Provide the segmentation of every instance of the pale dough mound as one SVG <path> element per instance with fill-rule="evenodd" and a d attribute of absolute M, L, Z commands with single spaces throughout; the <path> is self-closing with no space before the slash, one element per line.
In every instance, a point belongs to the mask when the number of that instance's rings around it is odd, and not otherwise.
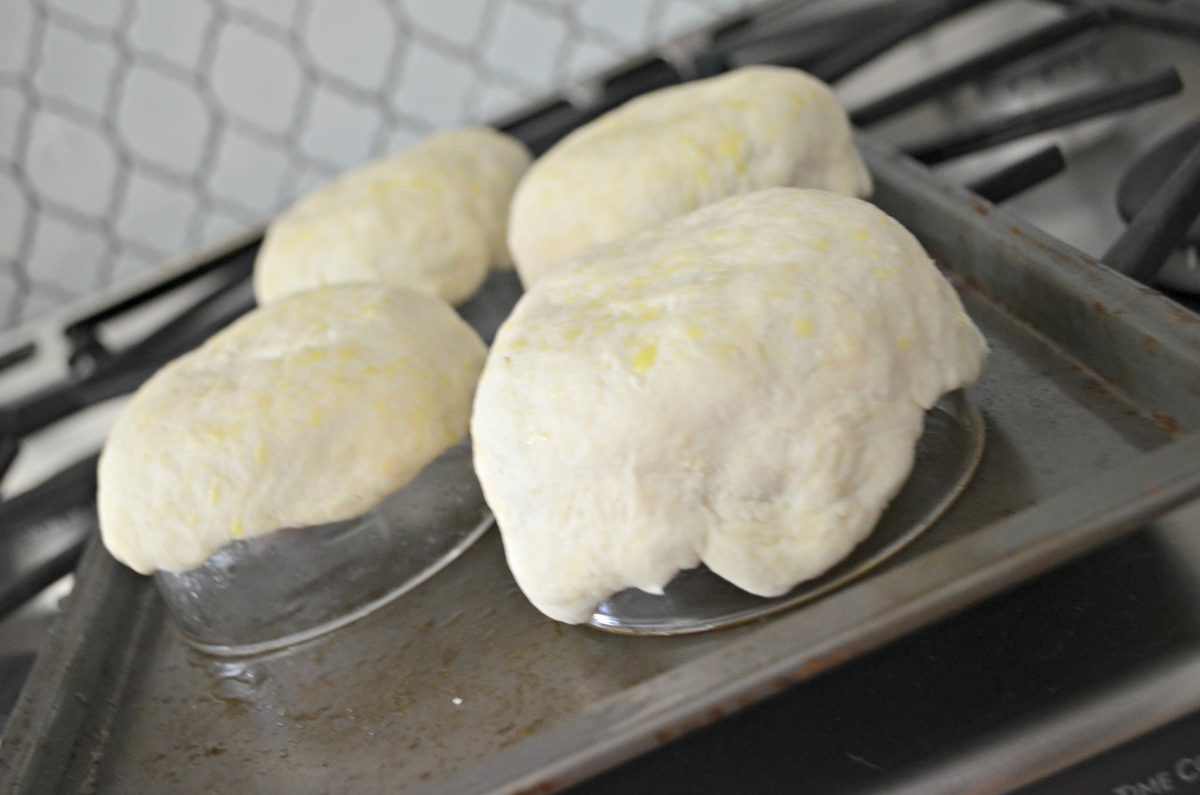
<path fill-rule="evenodd" d="M 284 295 L 328 284 L 352 282 L 377 282 L 436 295 L 456 304 L 467 299 L 480 287 L 490 265 L 509 266 L 512 260 L 506 245 L 507 216 L 514 188 L 531 161 L 528 151 L 516 139 L 487 128 L 446 131 L 399 155 L 355 170 L 305 198 L 271 224 L 255 267 L 255 291 L 261 304 Z"/>
<path fill-rule="evenodd" d="M 528 287 L 550 269 L 596 244 L 611 241 L 732 195 L 780 186 L 817 188 L 861 197 L 870 193 L 871 179 L 855 148 L 847 116 L 825 84 L 799 70 L 767 66 L 746 67 L 718 77 L 663 89 L 635 99 L 570 134 L 535 163 L 519 186 L 513 201 L 508 240 L 522 281 Z"/>
<path fill-rule="evenodd" d="M 658 227 L 592 250 L 550 273 L 524 296 L 496 338 L 479 384 L 471 423 L 476 471 L 503 535 L 507 558 L 518 583 L 536 607 L 561 622 L 585 622 L 598 602 L 629 586 L 657 593 L 677 572 L 704 562 L 717 574 L 756 595 L 778 595 L 832 567 L 868 534 L 909 473 L 924 413 L 943 393 L 972 383 L 981 372 L 987 346 L 954 292 L 910 232 L 865 201 L 821 191 L 778 188 L 728 199 Z"/>
<path fill-rule="evenodd" d="M 286 298 L 249 314 L 196 350 L 167 365 L 140 388 L 112 431 L 100 459 L 98 502 L 103 541 L 114 557 L 142 573 L 193 569 L 229 542 L 285 528 L 325 523 L 359 516 L 408 483 L 432 460 L 466 436 L 473 390 L 487 350 L 478 337 L 444 301 L 426 295 L 375 285 L 326 287 Z"/>

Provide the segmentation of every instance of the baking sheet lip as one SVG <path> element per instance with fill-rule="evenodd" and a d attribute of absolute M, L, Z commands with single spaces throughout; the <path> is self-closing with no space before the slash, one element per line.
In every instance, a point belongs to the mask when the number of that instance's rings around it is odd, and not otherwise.
<path fill-rule="evenodd" d="M 925 198 L 941 202 L 950 212 L 974 214 L 976 230 L 986 232 L 1004 247 L 1021 251 L 1042 275 L 1052 280 L 1063 289 L 1103 303 L 1111 314 L 1119 314 L 1123 322 L 1148 333 L 1160 325 L 1162 337 L 1168 341 L 1183 345 L 1200 356 L 1200 317 L 1155 288 L 1141 283 L 1113 269 L 1103 262 L 1025 221 L 963 187 L 940 179 L 925 167 L 884 141 L 858 133 L 854 140 L 867 161 L 879 158 L 912 181 L 921 183 L 926 189 Z M 1053 259 L 1053 267 L 1043 266 L 1046 257 Z"/>
<path fill-rule="evenodd" d="M 1086 370 L 1120 399 L 1172 437 L 1200 428 L 1200 317 L 1152 287 L 1140 283 L 963 188 L 940 179 L 937 175 L 886 143 L 860 135 L 855 138 L 874 174 L 888 172 L 889 179 L 876 181 L 894 191 L 902 191 L 917 215 L 935 212 L 970 228 L 972 238 L 960 241 L 968 251 L 995 248 L 1020 261 L 1012 267 L 1017 276 L 973 266 L 969 255 L 955 261 L 950 279 L 1003 311 Z M 1057 306 L 1050 312 L 1037 300 L 1039 291 L 1067 299 L 1066 306 Z M 1023 304 L 1005 300 L 1013 290 L 1025 292 Z M 1079 312 L 1098 315 L 1099 320 L 1079 319 Z M 1014 279 L 1036 285 L 1015 288 Z M 898 218 L 913 220 L 909 212 L 899 212 Z M 949 245 L 942 237 L 939 248 Z"/>
<path fill-rule="evenodd" d="M 1126 465 L 1085 482 L 881 574 L 863 580 L 800 611 L 778 617 L 729 645 L 592 705 L 583 714 L 496 754 L 485 768 L 464 771 L 429 791 L 492 795 L 555 791 L 717 720 L 734 711 L 827 670 L 916 629 L 942 619 L 1103 544 L 1200 495 L 1200 435 L 1188 435 L 1135 458 Z M 866 600 L 859 612 L 870 608 L 898 583 L 912 595 L 873 613 L 862 622 L 846 622 L 846 605 Z M 792 649 L 817 622 L 816 611 L 834 614 L 824 635 L 805 648 L 776 655 L 760 646 L 772 642 Z M 985 564 L 976 566 L 979 547 L 987 548 Z M 1162 482 L 1146 473 L 1165 471 L 1170 479 Z M 638 704 L 661 703 L 654 711 L 638 710 Z M 562 737 L 581 737 L 562 748 Z M 937 569 L 937 577 L 920 574 L 925 569 Z M 1062 515 L 1050 523 L 1043 520 L 1046 515 Z M 740 670 L 728 667 L 746 659 Z"/>
<path fill-rule="evenodd" d="M 153 605 L 160 604 L 150 579 L 121 566 L 105 550 L 98 533 L 92 534 L 76 572 L 76 584 L 50 629 L 0 737 L 0 792 L 11 793 L 58 791 L 56 785 L 67 772 L 70 759 L 88 758 L 94 767 L 101 755 L 80 753 L 88 713 L 98 709 L 105 728 L 113 721 L 138 651 L 136 641 L 158 614 Z M 116 697 L 97 702 L 85 689 L 99 677 L 108 677 L 107 690 Z M 92 746 L 107 742 L 107 733 L 97 733 L 91 740 Z"/>

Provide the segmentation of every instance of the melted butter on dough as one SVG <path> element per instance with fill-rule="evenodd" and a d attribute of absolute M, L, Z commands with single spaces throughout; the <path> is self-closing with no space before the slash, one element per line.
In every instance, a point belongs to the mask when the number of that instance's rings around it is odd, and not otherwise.
<path fill-rule="evenodd" d="M 867 535 L 910 471 L 924 413 L 943 393 L 972 383 L 981 371 L 987 347 L 956 295 L 912 235 L 877 208 L 857 199 L 820 191 L 779 188 L 731 198 L 613 244 L 598 246 L 549 274 L 528 291 L 499 333 L 478 387 L 472 424 L 476 470 L 503 534 L 507 558 L 521 588 L 540 611 L 565 622 L 585 622 L 598 602 L 629 586 L 657 593 L 679 571 L 702 563 L 748 592 L 779 595 L 835 565 Z M 870 251 L 880 251 L 892 277 L 879 280 Z"/>
<path fill-rule="evenodd" d="M 288 297 L 246 316 L 196 350 L 167 365 L 139 389 L 111 432 L 99 463 L 99 515 L 104 542 L 114 557 L 140 572 L 192 569 L 233 539 L 257 536 L 282 528 L 319 524 L 359 516 L 405 485 L 431 461 L 466 435 L 473 390 L 486 353 L 482 342 L 445 302 L 422 294 L 374 285 L 326 287 Z"/>
<path fill-rule="evenodd" d="M 681 215 L 728 196 L 778 186 L 809 187 L 862 197 L 871 191 L 870 177 L 854 146 L 847 116 L 827 86 L 800 70 L 766 66 L 745 67 L 722 76 L 656 91 L 631 101 L 570 134 L 535 163 L 516 190 L 508 237 L 522 281 L 528 286 L 552 268 L 589 247 Z"/>
<path fill-rule="evenodd" d="M 506 243 L 507 217 L 514 188 L 531 161 L 528 151 L 516 139 L 489 129 L 459 129 L 438 134 L 415 148 L 351 172 L 305 198 L 271 224 L 255 266 L 255 290 L 261 304 L 284 295 L 322 285 L 352 282 L 378 282 L 432 294 L 457 304 L 471 297 L 485 278 L 489 264 L 506 268 L 513 263 Z"/>

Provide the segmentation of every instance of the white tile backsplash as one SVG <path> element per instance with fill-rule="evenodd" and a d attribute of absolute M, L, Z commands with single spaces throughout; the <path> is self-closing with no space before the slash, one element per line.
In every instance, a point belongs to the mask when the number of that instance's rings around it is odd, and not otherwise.
<path fill-rule="evenodd" d="M 15 267 L 10 263 L 5 263 L 9 266 L 0 268 L 0 312 L 17 318 L 21 313 L 23 293 L 18 278 Z"/>
<path fill-rule="evenodd" d="M 313 0 L 312 8 L 304 28 L 304 44 L 319 69 L 364 91 L 375 91 L 381 89 L 386 79 L 397 33 L 394 20 L 381 0 Z"/>
<path fill-rule="evenodd" d="M 299 58 L 279 40 L 234 20 L 219 33 L 211 81 L 215 95 L 223 110 L 248 123 L 270 132 L 281 134 L 286 132 L 296 115 L 297 105 L 305 79 Z"/>
<path fill-rule="evenodd" d="M 484 79 L 479 85 L 472 117 L 481 121 L 503 117 L 516 111 L 528 104 L 537 96 L 537 92 L 516 86 L 509 82 L 493 77 Z"/>
<path fill-rule="evenodd" d="M 125 144 L 140 157 L 162 168 L 183 176 L 192 175 L 200 163 L 210 131 L 212 120 L 200 93 L 193 85 L 139 64 L 126 75 L 117 112 L 117 127 Z"/>
<path fill-rule="evenodd" d="M 189 244 L 189 230 L 194 215 L 198 208 L 198 199 L 188 188 L 167 182 L 151 175 L 135 172 L 130 177 L 116 223 L 117 232 L 124 238 L 152 248 L 165 254 L 183 251 Z"/>
<path fill-rule="evenodd" d="M 401 69 L 406 78 L 399 82 L 397 91 L 392 95 L 392 104 L 398 111 L 409 113 L 434 126 L 450 125 L 462 119 L 469 93 L 478 82 L 472 64 L 422 41 L 414 41 L 409 44 Z"/>
<path fill-rule="evenodd" d="M 27 219 L 29 208 L 20 188 L 13 176 L 0 171 L 0 257 L 7 259 L 16 259 L 21 252 L 22 235 Z M 7 305 L 0 301 L 0 309 Z"/>
<path fill-rule="evenodd" d="M 336 175 L 336 170 L 328 167 L 323 168 L 314 163 L 297 175 L 288 194 L 291 201 L 296 200 L 324 184 Z"/>
<path fill-rule="evenodd" d="M 132 250 L 127 246 L 123 246 L 114 252 L 109 273 L 110 278 L 116 282 L 136 275 L 161 262 L 161 257 L 142 249 Z"/>
<path fill-rule="evenodd" d="M 287 152 L 281 147 L 268 145 L 264 142 L 227 128 L 222 132 L 213 165 L 209 171 L 207 186 L 212 196 L 255 214 L 264 214 L 277 207 L 291 166 Z"/>
<path fill-rule="evenodd" d="M 393 154 L 404 150 L 416 144 L 424 137 L 421 132 L 405 127 L 397 127 L 387 135 L 384 145 L 384 151 L 380 154 Z"/>
<path fill-rule="evenodd" d="M 9 159 L 17 147 L 17 139 L 19 126 L 25 117 L 27 103 L 23 92 L 15 86 L 5 85 L 0 85 L 0 158 Z"/>
<path fill-rule="evenodd" d="M 607 68 L 663 38 L 757 0 L 190 0 L 0 0 L 0 328 L 27 321 L 67 300 L 248 227 L 349 167 L 413 145 L 435 128 L 499 118 L 562 86 Z"/>
<path fill-rule="evenodd" d="M 358 100 L 323 86 L 317 86 L 302 127 L 300 141 L 303 151 L 312 157 L 345 169 L 367 160 L 372 155 L 372 145 L 383 124 L 382 114 L 376 104 Z"/>
<path fill-rule="evenodd" d="M 265 216 L 261 214 L 234 212 L 215 210 L 208 213 L 201 228 L 203 237 L 208 240 L 219 240 L 239 233 Z"/>
<path fill-rule="evenodd" d="M 683 0 L 668 0 L 658 20 L 658 40 L 665 40 L 683 34 L 719 19 L 719 14 L 705 6 Z"/>
<path fill-rule="evenodd" d="M 548 90 L 554 86 L 559 76 L 555 68 L 561 51 L 568 39 L 567 22 L 562 16 L 544 11 L 519 0 L 507 0 L 500 9 L 495 30 L 484 53 L 485 64 L 493 69 L 507 74 L 538 90 Z M 538 46 L 530 46 L 530 39 L 538 42 Z"/>
<path fill-rule="evenodd" d="M 208 0 L 136 0 L 136 8 L 129 34 L 130 45 L 138 51 L 153 54 L 186 69 L 194 69 L 198 67 L 203 45 L 201 33 L 212 19 L 214 12 Z"/>
<path fill-rule="evenodd" d="M 35 33 L 37 26 L 34 9 L 31 0 L 5 0 L 3 7 L 0 28 L 0 74 L 20 75 L 26 71 L 30 53 L 35 45 Z"/>
<path fill-rule="evenodd" d="M 83 295 L 99 287 L 99 273 L 89 264 L 103 258 L 107 248 L 106 238 L 97 228 L 88 228 L 44 212 L 39 214 L 34 232 L 31 253 L 26 262 L 27 269 L 42 282 L 52 284 L 71 296 Z"/>
<path fill-rule="evenodd" d="M 31 282 L 27 288 L 19 293 L 16 309 L 17 321 L 21 323 L 30 322 L 77 297 L 71 293 L 62 291 L 54 285 L 37 282 Z"/>
<path fill-rule="evenodd" d="M 595 74 L 620 59 L 621 55 L 617 47 L 600 41 L 588 40 L 573 48 L 568 56 L 565 68 L 568 75 L 574 80 L 583 80 Z"/>
<path fill-rule="evenodd" d="M 128 4 L 132 0 L 49 0 L 43 4 L 60 12 L 72 19 L 103 29 L 110 30 L 118 27 Z"/>
<path fill-rule="evenodd" d="M 68 117 L 47 107 L 35 111 L 27 151 L 23 153 L 24 167 L 32 185 L 42 200 L 48 200 L 86 216 L 102 218 L 109 208 L 112 192 L 118 176 L 118 156 L 114 141 L 107 137 L 103 128 Z"/>
<path fill-rule="evenodd" d="M 427 0 L 404 0 L 402 8 L 416 30 L 418 40 L 423 35 L 463 47 L 469 47 L 475 42 L 481 31 L 490 0 L 458 0 L 454 2 L 431 2 Z"/>
<path fill-rule="evenodd" d="M 85 110 L 98 114 L 103 114 L 112 88 L 113 79 L 119 57 L 112 47 L 103 42 L 95 41 L 77 31 L 56 26 L 48 26 L 42 41 L 40 58 L 34 77 L 34 87 L 41 96 L 59 99 Z"/>
<path fill-rule="evenodd" d="M 580 23 L 593 31 L 604 35 L 605 39 L 628 51 L 644 46 L 648 33 L 652 28 L 653 15 L 661 7 L 662 3 L 649 3 L 638 0 L 581 0 L 574 5 L 576 17 Z"/>
<path fill-rule="evenodd" d="M 248 16 L 271 23 L 283 29 L 288 29 L 294 24 L 300 0 L 224 0 L 225 5 L 232 9 L 245 12 Z"/>

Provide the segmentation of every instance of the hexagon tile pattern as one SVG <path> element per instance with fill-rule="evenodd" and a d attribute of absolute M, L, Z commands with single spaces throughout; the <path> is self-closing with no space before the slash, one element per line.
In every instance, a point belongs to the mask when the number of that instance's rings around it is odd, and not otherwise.
<path fill-rule="evenodd" d="M 492 120 L 561 87 L 619 62 L 657 43 L 717 19 L 754 0 L 214 0 L 6 0 L 0 6 L 0 329 L 18 325 L 95 290 L 260 222 L 341 171 L 411 145 L 438 127 Z"/>

